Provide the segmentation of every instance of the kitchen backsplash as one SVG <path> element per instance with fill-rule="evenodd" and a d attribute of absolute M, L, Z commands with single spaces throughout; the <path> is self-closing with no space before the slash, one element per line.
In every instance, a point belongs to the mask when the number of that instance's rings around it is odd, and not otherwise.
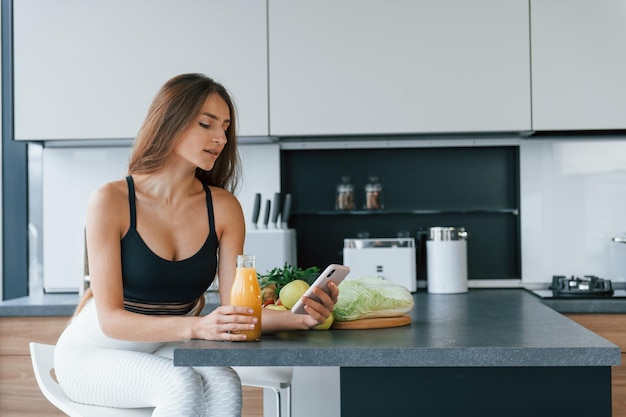
<path fill-rule="evenodd" d="M 522 249 L 522 281 L 526 284 L 548 284 L 554 274 L 577 275 L 591 274 L 618 281 L 626 281 L 626 245 L 612 242 L 613 236 L 626 236 L 626 138 L 618 140 L 563 140 L 520 140 L 521 229 Z M 43 148 L 43 230 L 37 234 L 43 238 L 43 273 L 44 285 L 48 291 L 61 291 L 78 287 L 83 274 L 84 228 L 86 204 L 91 191 L 102 183 L 124 177 L 130 147 L 104 147 L 100 148 Z M 264 199 L 269 198 L 280 189 L 280 153 L 278 144 L 246 144 L 241 146 L 243 169 L 242 185 L 238 193 L 248 225 L 251 217 L 254 193 L 261 192 Z"/>
<path fill-rule="evenodd" d="M 291 224 L 298 232 L 297 249 L 298 264 L 305 266 L 344 262 L 344 238 L 355 238 L 366 235 L 372 238 L 395 238 L 399 235 L 416 238 L 415 250 L 416 274 L 419 287 L 425 287 L 427 274 L 425 233 L 430 227 L 445 226 L 465 227 L 470 236 L 467 246 L 468 277 L 473 286 L 494 286 L 494 280 L 500 280 L 509 285 L 518 285 L 521 279 L 519 163 L 519 148 L 516 140 L 481 141 L 480 145 L 463 139 L 455 143 L 439 141 L 436 146 L 425 147 L 423 142 L 414 142 L 412 147 L 401 141 L 396 141 L 393 146 L 381 148 L 365 147 L 326 149 L 284 149 L 281 153 L 281 184 L 284 192 L 293 194 L 294 206 Z M 349 176 L 354 188 L 355 211 L 335 211 L 336 185 L 343 176 Z M 367 200 L 365 186 L 374 174 L 382 187 L 383 209 L 365 210 Z M 355 145 L 347 141 L 346 147 Z"/>
<path fill-rule="evenodd" d="M 552 141 L 534 140 L 523 141 L 520 148 L 522 252 L 522 275 L 525 283 L 542 283 L 550 280 L 552 275 L 595 275 L 615 281 L 626 281 L 626 245 L 613 242 L 612 236 L 626 236 L 626 143 L 625 139 L 605 140 L 599 138 L 591 140 Z"/>

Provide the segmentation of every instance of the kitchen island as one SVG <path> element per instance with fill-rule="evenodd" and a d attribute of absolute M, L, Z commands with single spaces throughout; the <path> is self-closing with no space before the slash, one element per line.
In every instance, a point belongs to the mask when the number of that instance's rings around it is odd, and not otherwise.
<path fill-rule="evenodd" d="M 611 366 L 620 364 L 620 348 L 547 307 L 534 295 L 524 290 L 474 289 L 465 294 L 443 295 L 416 293 L 411 325 L 388 329 L 285 332 L 263 337 L 261 341 L 253 343 L 235 343 L 192 340 L 174 351 L 174 363 L 179 366 L 340 366 L 341 417 L 369 415 L 424 416 L 472 415 L 491 416 L 611 416 Z"/>

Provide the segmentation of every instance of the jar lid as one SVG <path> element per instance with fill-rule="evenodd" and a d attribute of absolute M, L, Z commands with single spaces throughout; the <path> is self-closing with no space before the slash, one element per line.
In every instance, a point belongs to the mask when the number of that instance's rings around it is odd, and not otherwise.
<path fill-rule="evenodd" d="M 469 236 L 464 227 L 430 227 L 430 240 L 440 241 L 461 240 L 466 240 Z"/>
<path fill-rule="evenodd" d="M 380 184 L 367 184 L 364 186 L 365 190 L 365 191 L 369 192 L 382 191 L 382 185 Z"/>
<path fill-rule="evenodd" d="M 378 177 L 374 176 L 370 176 L 368 179 L 369 181 L 366 185 L 365 183 L 364 189 L 367 191 L 382 191 L 382 186 L 378 181 Z"/>
<path fill-rule="evenodd" d="M 354 190 L 354 186 L 351 184 L 338 184 L 337 187 L 336 186 L 338 192 L 351 192 Z"/>

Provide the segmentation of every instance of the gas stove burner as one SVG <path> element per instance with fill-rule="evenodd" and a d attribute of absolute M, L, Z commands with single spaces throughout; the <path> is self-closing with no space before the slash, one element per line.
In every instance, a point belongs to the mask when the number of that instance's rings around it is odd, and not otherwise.
<path fill-rule="evenodd" d="M 586 275 L 582 278 L 572 276 L 572 277 L 554 275 L 552 279 L 552 284 L 549 288 L 552 290 L 554 297 L 569 298 L 593 298 L 612 297 L 614 293 L 611 281 L 600 278 L 590 275 Z"/>

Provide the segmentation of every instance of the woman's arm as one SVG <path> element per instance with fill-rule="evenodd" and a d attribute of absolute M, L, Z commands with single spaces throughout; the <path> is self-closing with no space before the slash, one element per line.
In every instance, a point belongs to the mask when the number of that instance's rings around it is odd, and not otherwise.
<path fill-rule="evenodd" d="M 230 293 L 235 277 L 237 256 L 242 255 L 244 250 L 245 226 L 243 211 L 239 202 L 232 194 L 221 188 L 211 187 L 214 211 L 215 225 L 219 241 L 218 264 L 218 271 L 220 302 L 222 306 L 226 306 L 230 305 Z"/>
<path fill-rule="evenodd" d="M 339 293 L 339 289 L 333 282 L 329 282 L 328 287 L 331 293 L 328 294 L 318 287 L 313 290 L 314 294 L 318 296 L 321 301 L 319 303 L 309 298 L 304 298 L 305 310 L 308 314 L 296 314 L 286 311 L 267 309 L 263 308 L 262 324 L 264 333 L 270 333 L 287 330 L 302 330 L 311 328 L 324 322 L 332 312 Z"/>

